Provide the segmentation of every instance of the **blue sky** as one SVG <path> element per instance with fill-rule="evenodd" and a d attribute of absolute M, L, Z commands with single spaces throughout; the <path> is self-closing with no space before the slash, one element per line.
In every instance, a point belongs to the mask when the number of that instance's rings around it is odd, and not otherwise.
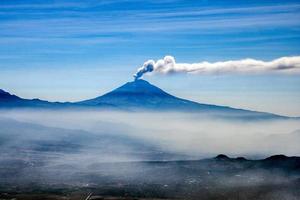
<path fill-rule="evenodd" d="M 187 62 L 216 61 L 249 58 L 269 60 L 284 56 L 300 55 L 300 1 L 236 1 L 219 1 L 147 0 L 142 1 L 132 0 L 90 0 L 84 1 L 68 0 L 53 1 L 47 0 L 40 1 L 30 0 L 1 0 L 0 5 L 0 87 L 11 92 L 27 98 L 40 98 L 49 100 L 74 101 L 94 97 L 133 79 L 132 75 L 145 60 L 162 58 L 166 55 L 173 55 L 178 62 Z M 202 102 L 226 105 L 289 115 L 300 115 L 300 75 L 263 75 L 259 76 L 223 75 L 158 75 L 144 77 L 149 81 L 176 95 Z"/>

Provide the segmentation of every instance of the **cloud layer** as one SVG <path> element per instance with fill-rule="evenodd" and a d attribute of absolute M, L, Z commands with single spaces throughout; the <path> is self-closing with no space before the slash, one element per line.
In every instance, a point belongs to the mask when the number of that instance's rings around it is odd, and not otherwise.
<path fill-rule="evenodd" d="M 265 74 L 270 73 L 291 74 L 300 73 L 300 56 L 282 57 L 271 61 L 267 61 L 257 60 L 249 58 L 238 60 L 234 60 L 214 62 L 213 63 L 204 61 L 199 63 L 176 63 L 175 58 L 171 56 L 166 56 L 162 59 L 160 59 L 155 62 L 154 60 L 149 60 L 144 63 L 142 67 L 139 68 L 134 76 L 136 78 L 142 77 L 145 73 L 154 72 L 163 74 L 180 73 L 203 74 L 224 74 L 228 73 L 243 74 Z"/>

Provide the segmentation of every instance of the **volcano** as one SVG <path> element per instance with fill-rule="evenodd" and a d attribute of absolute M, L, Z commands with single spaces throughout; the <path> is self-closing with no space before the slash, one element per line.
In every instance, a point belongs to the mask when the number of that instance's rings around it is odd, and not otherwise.
<path fill-rule="evenodd" d="M 106 104 L 110 104 L 115 105 L 122 108 L 139 109 L 180 109 L 184 108 L 187 109 L 191 109 L 198 105 L 197 103 L 187 100 L 175 97 L 176 96 L 171 95 L 159 88 L 142 79 L 138 79 L 134 81 L 129 82 L 114 90 L 101 96 L 92 99 L 79 102 L 78 103 L 82 105 L 94 106 Z"/>
<path fill-rule="evenodd" d="M 248 118 L 248 119 L 253 118 L 257 119 L 260 118 L 279 118 L 283 117 L 274 114 L 261 112 L 251 111 L 247 110 L 215 105 L 199 103 L 177 97 L 170 94 L 142 79 L 138 79 L 132 82 L 128 82 L 114 90 L 103 95 L 95 98 L 78 102 L 77 103 L 81 105 L 90 106 L 99 106 L 103 107 L 103 105 L 113 105 L 118 108 L 122 109 L 126 109 L 138 111 L 140 110 L 163 111 L 169 111 L 192 112 L 210 114 L 226 115 L 234 118 L 242 116 Z"/>
<path fill-rule="evenodd" d="M 182 110 L 191 111 L 197 109 L 228 109 L 228 107 L 218 106 L 205 104 L 201 104 L 191 101 L 179 98 L 172 95 L 153 85 L 146 81 L 141 79 L 134 80 L 136 81 L 129 82 L 114 90 L 101 96 L 92 99 L 79 102 L 78 103 L 82 105 L 94 106 L 106 104 L 110 104 L 115 105 L 121 108 L 140 109 L 163 110 Z"/>

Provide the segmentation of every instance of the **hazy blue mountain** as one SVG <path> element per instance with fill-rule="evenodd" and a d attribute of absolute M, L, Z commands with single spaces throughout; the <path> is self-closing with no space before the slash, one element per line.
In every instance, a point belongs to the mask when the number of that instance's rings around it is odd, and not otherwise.
<path fill-rule="evenodd" d="M 51 102 L 35 99 L 24 99 L 4 91 L 0 89 L 0 108 L 24 107 L 53 108 L 79 108 L 102 109 L 116 109 L 134 111 L 146 110 L 157 111 L 169 111 L 192 112 L 217 115 L 221 117 L 232 118 L 254 119 L 267 118 L 273 119 L 274 118 L 286 118 L 284 117 L 268 113 L 259 112 L 214 105 L 199 103 L 176 97 L 168 93 L 144 80 L 139 79 L 134 81 L 129 82 L 114 90 L 101 96 L 91 99 L 73 103 L 65 102 L 67 103 Z"/>
<path fill-rule="evenodd" d="M 169 94 L 161 89 L 155 86 L 144 80 L 139 79 L 134 81 L 129 82 L 114 90 L 101 96 L 92 99 L 79 102 L 78 103 L 85 105 L 95 106 L 105 104 L 113 104 L 119 107 L 127 108 L 140 109 L 155 109 L 183 110 L 206 109 L 222 109 L 226 110 L 231 108 L 228 107 L 218 106 L 198 103 L 191 101 L 179 98 Z"/>
<path fill-rule="evenodd" d="M 77 104 L 92 106 L 107 104 L 112 104 L 119 108 L 125 109 L 136 110 L 170 111 L 202 112 L 209 114 L 230 114 L 231 117 L 238 117 L 243 116 L 243 118 L 280 118 L 281 116 L 276 115 L 268 113 L 258 112 L 221 106 L 199 103 L 184 99 L 176 97 L 168 93 L 144 80 L 139 79 L 134 81 L 129 82 L 114 90 L 101 96 L 92 99 L 79 102 Z"/>
<path fill-rule="evenodd" d="M 79 107 L 77 106 L 79 105 L 68 102 L 51 102 L 43 100 L 37 99 L 38 98 L 32 99 L 26 99 L 22 98 L 10 93 L 0 89 L 0 109 L 17 108 L 41 108 L 45 109 L 70 108 Z"/>
<path fill-rule="evenodd" d="M 19 107 L 29 107 L 27 106 L 34 107 L 41 107 L 48 106 L 53 103 L 37 99 L 24 99 L 0 89 L 0 108 L 4 108 Z M 55 104 L 54 102 L 53 104 Z"/>

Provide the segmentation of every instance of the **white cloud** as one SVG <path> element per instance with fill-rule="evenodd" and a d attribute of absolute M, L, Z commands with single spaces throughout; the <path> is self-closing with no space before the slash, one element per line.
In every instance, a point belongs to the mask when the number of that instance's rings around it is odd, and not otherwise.
<path fill-rule="evenodd" d="M 205 61 L 197 63 L 176 63 L 175 58 L 171 56 L 165 56 L 164 58 L 159 60 L 155 62 L 152 60 L 146 61 L 142 67 L 138 69 L 136 75 L 139 74 L 138 78 L 143 76 L 142 75 L 151 71 L 147 70 L 149 63 L 154 66 L 152 72 L 157 73 L 165 74 L 176 73 L 204 74 L 225 74 L 229 73 L 240 74 L 265 74 L 269 73 L 290 74 L 300 74 L 300 56 L 282 57 L 271 61 L 267 61 L 257 60 L 249 58 L 238 60 L 234 60 L 213 62 L 209 62 Z"/>

